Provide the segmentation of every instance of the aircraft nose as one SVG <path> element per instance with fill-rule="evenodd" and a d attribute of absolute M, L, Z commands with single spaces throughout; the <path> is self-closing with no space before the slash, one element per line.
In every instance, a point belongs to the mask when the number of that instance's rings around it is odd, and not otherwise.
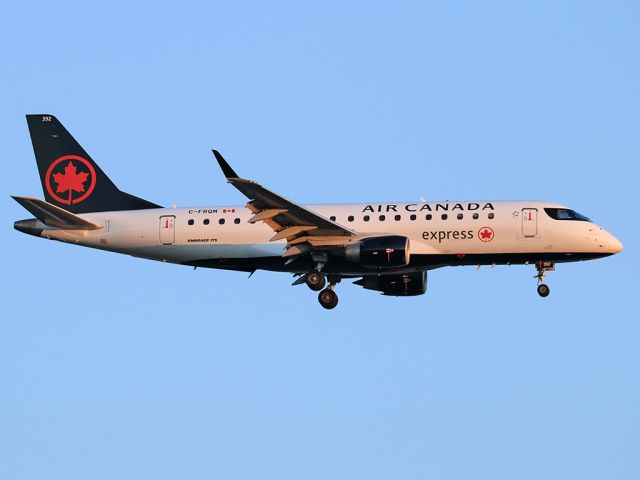
<path fill-rule="evenodd" d="M 610 234 L 609 233 L 608 246 L 609 249 L 612 254 L 615 254 L 619 252 L 623 249 L 623 246 L 621 242 L 614 236 Z"/>
<path fill-rule="evenodd" d="M 590 230 L 593 235 L 592 239 L 593 238 L 598 246 L 600 251 L 604 253 L 611 254 L 615 254 L 619 252 L 623 249 L 622 243 L 613 235 L 607 231 L 600 227 L 599 226 L 598 230 Z"/>

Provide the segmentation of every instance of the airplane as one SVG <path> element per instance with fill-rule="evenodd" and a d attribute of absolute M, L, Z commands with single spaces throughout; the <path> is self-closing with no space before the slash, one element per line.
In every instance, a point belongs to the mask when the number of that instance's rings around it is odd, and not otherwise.
<path fill-rule="evenodd" d="M 447 266 L 532 265 L 536 267 L 537 291 L 541 297 L 549 296 L 550 289 L 544 282 L 545 276 L 556 264 L 602 258 L 618 253 L 623 248 L 619 240 L 585 216 L 563 205 L 540 201 L 431 201 L 383 203 L 304 205 L 293 202 L 238 174 L 216 149 L 212 151 L 227 181 L 249 199 L 246 205 L 205 206 L 185 208 L 167 208 L 119 190 L 61 123 L 52 114 L 26 115 L 45 200 L 22 196 L 12 197 L 35 217 L 14 222 L 14 229 L 30 235 L 143 258 L 189 266 L 240 271 L 252 274 L 257 270 L 287 272 L 294 275 L 293 285 L 305 284 L 317 294 L 322 307 L 332 309 L 339 303 L 335 288 L 342 279 L 355 279 L 354 284 L 391 296 L 412 296 L 427 293 L 427 271 Z"/>

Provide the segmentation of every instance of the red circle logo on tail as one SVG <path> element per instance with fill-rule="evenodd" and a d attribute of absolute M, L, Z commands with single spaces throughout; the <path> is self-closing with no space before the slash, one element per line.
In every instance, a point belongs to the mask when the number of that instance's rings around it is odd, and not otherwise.
<path fill-rule="evenodd" d="M 96 180 L 95 170 L 89 161 L 82 157 L 74 155 L 65 155 L 54 160 L 46 172 L 44 181 L 47 191 L 52 198 L 58 202 L 67 205 L 71 205 L 79 203 L 89 197 L 95 188 Z"/>

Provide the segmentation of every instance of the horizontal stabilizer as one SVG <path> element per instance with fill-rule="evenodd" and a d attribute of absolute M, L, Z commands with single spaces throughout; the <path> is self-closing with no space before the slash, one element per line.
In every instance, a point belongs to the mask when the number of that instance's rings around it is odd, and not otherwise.
<path fill-rule="evenodd" d="M 96 230 L 103 227 L 88 221 L 68 211 L 46 202 L 37 198 L 12 196 L 16 201 L 43 223 L 48 226 L 69 230 Z"/>

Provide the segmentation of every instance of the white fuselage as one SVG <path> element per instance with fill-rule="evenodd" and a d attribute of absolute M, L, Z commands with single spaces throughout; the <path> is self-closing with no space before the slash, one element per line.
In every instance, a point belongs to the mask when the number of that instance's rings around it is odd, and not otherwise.
<path fill-rule="evenodd" d="M 571 261 L 574 254 L 591 254 L 602 257 L 617 252 L 623 247 L 615 237 L 597 225 L 588 221 L 551 219 L 544 208 L 567 208 L 557 204 L 535 201 L 448 201 L 437 202 L 362 204 L 310 205 L 306 208 L 360 234 L 359 238 L 371 234 L 390 234 L 406 236 L 410 239 L 411 256 L 454 255 L 461 259 L 468 255 L 486 255 L 487 260 L 496 255 L 533 254 L 552 254 L 557 261 L 559 255 L 567 255 L 566 261 Z M 274 234 L 273 230 L 262 222 L 248 223 L 253 213 L 243 206 L 223 206 L 219 207 L 170 208 L 89 213 L 80 216 L 104 227 L 93 231 L 52 229 L 43 225 L 41 236 L 82 245 L 166 262 L 191 264 L 208 259 L 243 259 L 281 257 L 286 240 L 270 241 Z M 297 271 L 293 264 L 289 270 Z"/>

